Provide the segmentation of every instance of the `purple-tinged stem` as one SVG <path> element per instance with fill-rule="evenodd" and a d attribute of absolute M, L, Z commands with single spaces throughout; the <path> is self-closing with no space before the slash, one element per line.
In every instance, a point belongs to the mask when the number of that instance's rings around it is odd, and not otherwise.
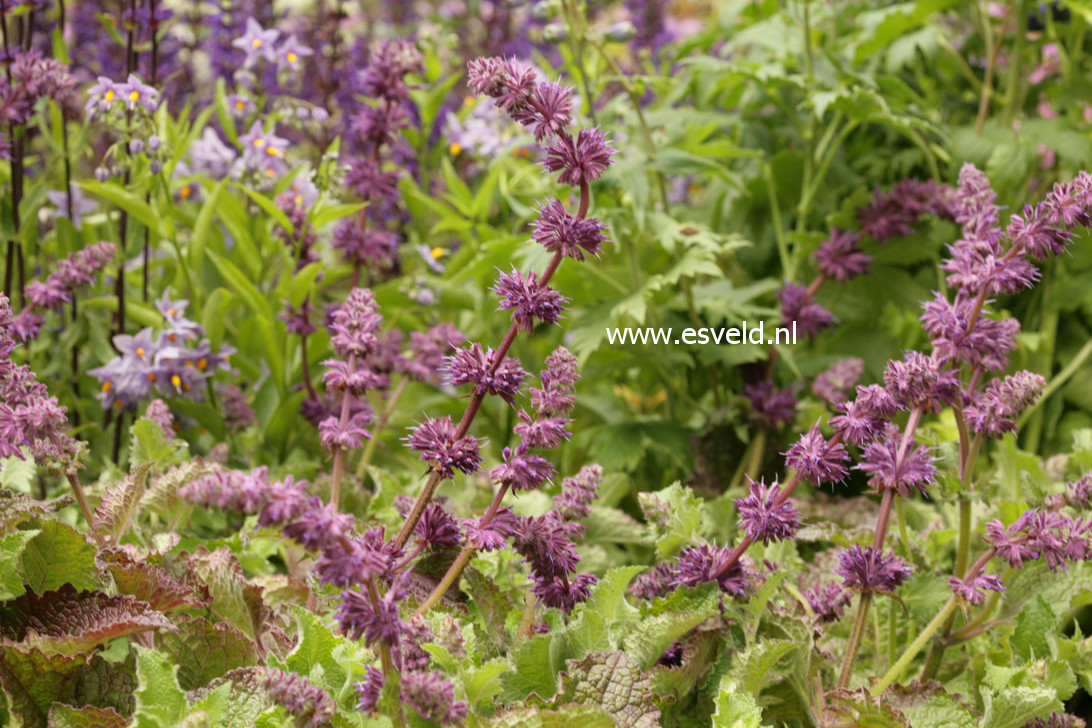
<path fill-rule="evenodd" d="M 333 466 L 331 480 L 331 488 L 329 502 L 336 511 L 339 506 L 341 484 L 344 468 L 345 448 L 335 445 L 333 456 Z M 352 401 L 352 394 L 346 389 L 341 400 L 340 423 L 340 428 L 343 432 L 348 424 L 349 411 Z M 350 354 L 348 365 L 349 372 L 355 370 L 356 360 L 356 354 Z"/>
<path fill-rule="evenodd" d="M 424 488 L 407 517 L 401 530 L 394 540 L 394 544 L 399 548 L 404 547 L 440 482 L 442 477 L 433 470 Z M 485 395 L 476 393 L 471 396 L 470 401 L 456 429 L 455 438 L 460 438 L 466 435 L 482 404 Z M 518 326 L 514 321 L 510 326 L 498 349 L 494 353 L 489 374 L 494 373 L 508 353 L 518 334 Z M 562 251 L 558 249 L 538 283 L 540 289 L 547 285 L 561 264 L 563 257 Z M 580 201 L 577 217 L 583 220 L 586 216 L 590 205 L 590 189 L 587 183 L 583 182 L 580 187 Z"/>

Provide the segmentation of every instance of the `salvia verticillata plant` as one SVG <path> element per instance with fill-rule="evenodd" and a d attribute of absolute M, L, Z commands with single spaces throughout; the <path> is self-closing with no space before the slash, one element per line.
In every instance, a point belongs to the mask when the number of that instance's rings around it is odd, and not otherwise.
<path fill-rule="evenodd" d="M 1092 713 L 1092 519 L 1092 305 L 1092 195 L 1087 14 L 1076 3 L 674 2 L 347 2 L 343 0 L 0 0 L 0 619 L 0 725 L 48 726 L 695 726 L 1080 728 Z M 795 330 L 794 343 L 724 336 L 742 323 Z M 619 339 L 628 327 L 661 337 Z"/>

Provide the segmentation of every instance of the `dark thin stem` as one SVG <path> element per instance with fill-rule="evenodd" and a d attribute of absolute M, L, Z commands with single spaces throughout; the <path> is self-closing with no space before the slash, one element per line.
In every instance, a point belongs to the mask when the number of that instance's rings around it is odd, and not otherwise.
<path fill-rule="evenodd" d="M 339 506 L 341 484 L 344 468 L 345 448 L 335 445 L 333 459 L 334 457 L 331 483 L 330 504 L 336 511 Z M 340 413 L 339 430 L 345 432 L 348 423 L 350 407 L 354 397 L 347 388 L 343 394 Z M 356 354 L 350 354 L 348 365 L 348 371 L 354 371 L 356 367 Z"/>

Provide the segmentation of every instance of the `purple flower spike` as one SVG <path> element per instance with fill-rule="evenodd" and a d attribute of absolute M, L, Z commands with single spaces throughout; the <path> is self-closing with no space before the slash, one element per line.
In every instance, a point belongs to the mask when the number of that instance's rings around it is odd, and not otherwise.
<path fill-rule="evenodd" d="M 512 310 L 512 317 L 519 329 L 532 332 L 536 319 L 548 325 L 558 323 L 564 310 L 565 298 L 550 286 L 541 286 L 538 277 L 534 272 L 526 274 L 513 269 L 510 273 L 502 273 L 493 288 L 494 292 L 502 299 L 498 307 L 502 310 Z"/>
<path fill-rule="evenodd" d="M 564 256 L 580 261 L 584 261 L 584 254 L 598 255 L 605 240 L 604 232 L 605 226 L 597 219 L 582 219 L 568 212 L 558 199 L 552 199 L 541 206 L 538 218 L 534 224 L 533 239 L 552 253 L 560 252 Z"/>
<path fill-rule="evenodd" d="M 359 700 L 357 704 L 357 709 L 366 714 L 371 714 L 375 712 L 385 684 L 385 677 L 381 670 L 373 666 L 366 666 L 364 680 L 356 684 L 355 687 Z"/>
<path fill-rule="evenodd" d="M 989 437 L 999 437 L 1016 429 L 1015 418 L 1037 400 L 1045 387 L 1046 382 L 1042 376 L 1026 371 L 1021 371 L 1001 379 L 992 379 L 982 392 L 976 395 L 971 405 L 964 409 L 964 415 L 970 428 Z"/>
<path fill-rule="evenodd" d="M 450 514 L 439 504 L 430 501 L 413 531 L 417 537 L 430 548 L 458 548 L 461 538 L 458 526 Z"/>
<path fill-rule="evenodd" d="M 463 525 L 467 540 L 476 548 L 482 551 L 492 551 L 503 547 L 510 536 L 514 535 L 517 523 L 517 519 L 510 506 L 502 506 L 497 510 L 492 518 L 487 523 L 484 517 L 473 519 L 464 520 Z"/>
<path fill-rule="evenodd" d="M 813 301 L 804 288 L 795 284 L 787 283 L 777 294 L 780 304 L 782 326 L 788 327 L 797 326 L 800 333 L 805 337 L 813 337 L 824 328 L 832 326 L 836 323 L 835 317 L 826 309 Z"/>
<path fill-rule="evenodd" d="M 400 636 L 405 629 L 405 624 L 400 617 L 398 604 L 405 596 L 405 589 L 400 582 L 396 580 L 378 600 L 376 604 L 372 603 L 370 596 L 356 589 L 351 589 L 342 593 L 342 600 L 337 611 L 337 620 L 342 632 L 351 638 L 358 640 L 363 636 L 370 643 L 377 643 L 392 646 L 397 645 Z"/>
<path fill-rule="evenodd" d="M 546 169 L 551 172 L 560 172 L 559 181 L 564 184 L 576 187 L 585 185 L 597 180 L 611 163 L 611 158 L 615 151 L 597 128 L 581 129 L 575 138 L 567 134 L 560 135 L 553 144 L 547 147 L 543 163 Z"/>
<path fill-rule="evenodd" d="M 843 577 L 845 586 L 856 590 L 889 593 L 909 579 L 912 573 L 911 568 L 901 559 L 893 554 L 886 554 L 879 549 L 854 545 L 840 554 L 837 573 Z"/>
<path fill-rule="evenodd" d="M 761 480 L 757 482 L 751 480 L 749 494 L 737 500 L 736 505 L 739 512 L 740 524 L 752 541 L 759 541 L 767 545 L 772 541 L 791 539 L 800 528 L 799 514 L 789 499 L 777 502 L 782 489 L 776 481 L 768 486 Z"/>
<path fill-rule="evenodd" d="M 744 385 L 743 394 L 749 402 L 753 416 L 767 427 L 775 428 L 792 422 L 795 417 L 797 401 L 792 389 L 776 389 L 774 383 L 769 380 L 760 380 Z"/>
<path fill-rule="evenodd" d="M 865 362 L 859 358 L 848 358 L 837 361 L 814 379 L 811 388 L 813 394 L 835 405 L 845 402 L 847 398 L 846 391 L 855 385 L 863 372 Z"/>
<path fill-rule="evenodd" d="M 851 593 L 847 591 L 839 584 L 833 582 L 829 582 L 822 585 L 816 585 L 804 593 L 818 621 L 826 623 L 835 621 L 841 617 L 846 607 L 851 600 Z"/>
<path fill-rule="evenodd" d="M 470 474 L 476 472 L 480 468 L 481 458 L 478 441 L 470 435 L 456 437 L 456 429 L 451 419 L 446 417 L 427 420 L 412 430 L 406 440 L 409 447 L 421 453 L 420 459 L 428 463 L 442 478 L 453 478 L 455 470 Z"/>
<path fill-rule="evenodd" d="M 546 368 L 540 374 L 542 389 L 530 388 L 532 406 L 541 417 L 549 417 L 567 414 L 573 408 L 575 401 L 575 384 L 581 378 L 577 372 L 577 359 L 565 347 L 558 347 L 546 360 Z"/>
<path fill-rule="evenodd" d="M 503 452 L 504 463 L 493 468 L 489 474 L 491 479 L 499 483 L 507 485 L 514 491 L 531 490 L 538 488 L 551 478 L 555 472 L 553 465 L 542 456 L 526 453 L 519 453 L 513 454 L 509 448 L 505 448 Z"/>
<path fill-rule="evenodd" d="M 460 724 L 465 720 L 468 713 L 468 706 L 466 701 L 456 701 L 454 684 L 438 671 L 429 672 L 421 671 L 409 671 L 401 674 L 401 700 L 426 719 L 445 725 Z"/>
<path fill-rule="evenodd" d="M 840 281 L 845 281 L 868 272 L 872 257 L 859 250 L 859 237 L 855 232 L 832 230 L 829 238 L 812 254 L 818 268 L 826 277 Z"/>
<path fill-rule="evenodd" d="M 526 377 L 526 373 L 515 358 L 506 357 L 494 367 L 496 352 L 492 349 L 485 351 L 479 343 L 473 343 L 466 348 L 458 351 L 447 360 L 446 371 L 447 383 L 455 387 L 467 384 L 473 385 L 475 394 L 480 395 L 490 394 L 499 396 L 510 404 L 514 404 L 516 396 Z"/>
<path fill-rule="evenodd" d="M 785 452 L 786 465 L 798 471 L 803 478 L 814 485 L 819 485 L 823 483 L 840 481 L 848 474 L 844 464 L 848 457 L 845 447 L 840 443 L 831 444 L 822 436 L 818 422 Z"/>
<path fill-rule="evenodd" d="M 354 288 L 344 303 L 335 310 L 330 328 L 332 334 L 331 345 L 340 356 L 347 359 L 352 355 L 363 357 L 372 351 L 379 343 L 376 334 L 383 318 L 378 314 L 374 294 L 369 290 L 361 288 Z"/>
<path fill-rule="evenodd" d="M 911 489 L 915 489 L 923 495 L 927 493 L 926 486 L 935 481 L 936 472 L 930 448 L 910 443 L 901 461 L 898 458 L 899 436 L 897 432 L 889 436 L 871 443 L 864 450 L 861 463 L 856 467 L 871 475 L 870 485 L 878 491 L 893 489 L 901 496 L 906 497 L 910 495 Z"/>
<path fill-rule="evenodd" d="M 572 120 L 572 90 L 557 83 L 537 83 L 526 105 L 513 113 L 513 118 L 533 131 L 536 141 L 541 143 L 545 138 L 560 135 Z"/>

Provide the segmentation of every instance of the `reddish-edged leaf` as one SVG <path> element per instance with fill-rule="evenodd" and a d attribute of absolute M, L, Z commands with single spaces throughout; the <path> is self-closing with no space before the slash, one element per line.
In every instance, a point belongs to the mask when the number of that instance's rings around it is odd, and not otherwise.
<path fill-rule="evenodd" d="M 48 655 L 39 650 L 7 642 L 0 642 L 0 683 L 7 698 L 9 712 L 20 719 L 26 728 L 47 728 L 50 708 L 54 703 L 62 703 L 73 706 L 93 706 L 101 708 L 112 708 L 123 715 L 131 711 L 133 690 L 135 685 L 130 664 L 112 665 L 96 655 L 89 660 L 86 655 L 67 656 L 58 654 Z"/>
<path fill-rule="evenodd" d="M 45 501 L 39 501 L 34 499 L 27 494 L 6 489 L 0 489 L 0 535 L 11 531 L 18 525 L 29 518 L 39 518 L 53 514 L 60 509 L 73 503 L 73 498 L 67 495 L 59 498 Z"/>
<path fill-rule="evenodd" d="M 50 707 L 48 715 L 48 724 L 50 728 L 125 728 L 130 721 L 111 708 L 102 708 L 90 706 L 79 708 L 59 703 L 55 703 Z"/>
<path fill-rule="evenodd" d="M 109 640 L 153 629 L 174 629 L 173 625 L 164 615 L 130 596 L 110 596 L 102 592 L 78 591 L 70 585 L 64 585 L 58 590 L 39 595 L 29 592 L 5 605 L 0 611 L 0 632 L 8 641 L 21 643 L 24 648 L 35 648 L 47 655 L 59 654 L 68 656 L 88 653 Z"/>
<path fill-rule="evenodd" d="M 209 605 L 211 598 L 206 587 L 195 579 L 179 578 L 162 566 L 148 560 L 137 560 L 130 554 L 120 549 L 106 549 L 99 552 L 99 561 L 112 575 L 118 592 L 148 603 L 155 609 L 164 612 L 188 608 L 203 608 Z"/>
<path fill-rule="evenodd" d="M 145 492 L 145 485 L 151 462 L 138 467 L 126 477 L 107 487 L 104 495 L 94 514 L 94 531 L 109 542 L 118 543 L 128 530 L 133 516 Z"/>
<path fill-rule="evenodd" d="M 214 624 L 205 619 L 180 613 L 174 619 L 178 631 L 160 634 L 156 640 L 156 647 L 170 657 L 178 667 L 178 679 L 180 687 L 185 690 L 191 690 L 202 686 L 236 668 L 257 665 L 258 653 L 256 645 L 236 628 L 225 622 Z"/>
<path fill-rule="evenodd" d="M 233 625 L 254 641 L 259 641 L 270 613 L 262 600 L 262 588 L 248 581 L 236 556 L 225 546 L 210 552 L 202 546 L 189 559 L 191 567 L 207 586 L 212 597 L 212 610 L 217 616 Z"/>

